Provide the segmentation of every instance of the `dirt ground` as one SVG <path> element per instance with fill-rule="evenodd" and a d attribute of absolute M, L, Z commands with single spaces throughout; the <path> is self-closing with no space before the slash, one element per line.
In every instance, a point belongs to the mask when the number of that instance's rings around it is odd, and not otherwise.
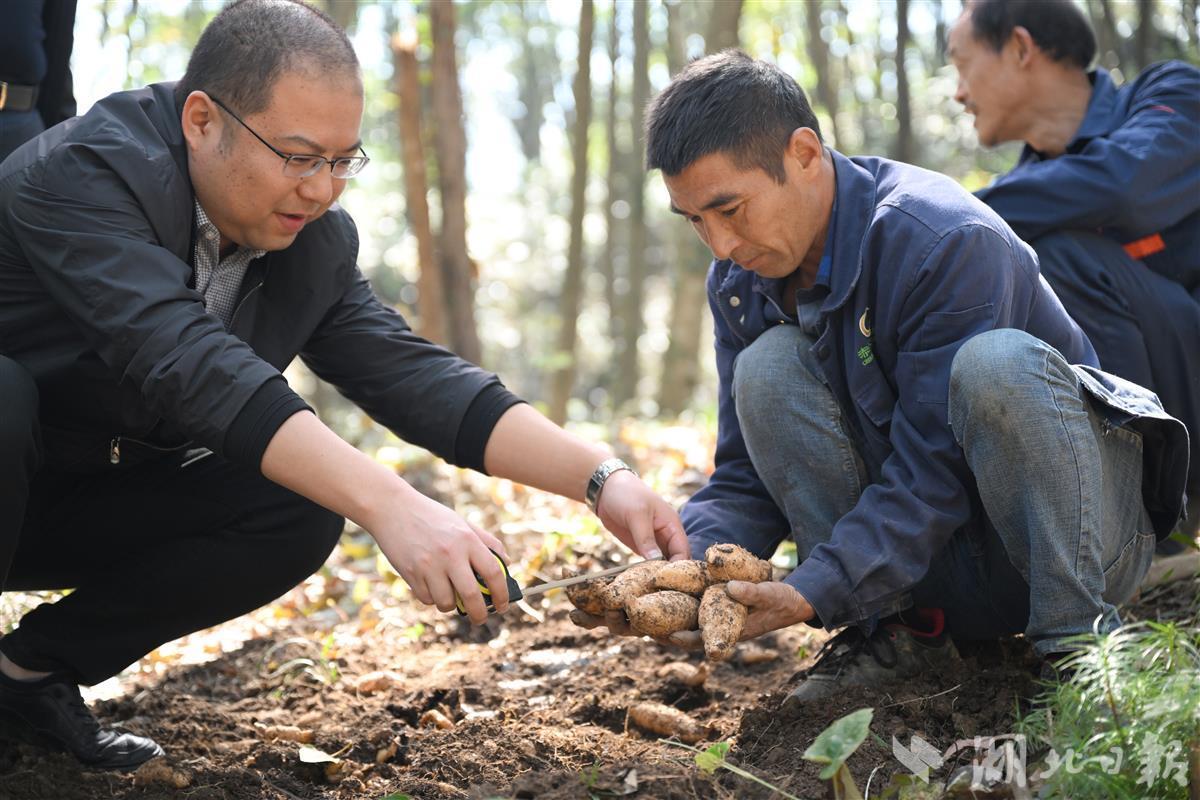
<path fill-rule="evenodd" d="M 13 740 L 0 742 L 0 798 L 7 800 L 74 800 L 116 798 L 379 800 L 395 793 L 423 799 L 492 798 L 766 798 L 773 793 L 725 770 L 708 776 L 696 767 L 693 754 L 626 724 L 626 710 L 637 701 L 655 701 L 679 708 L 710 729 L 709 742 L 731 742 L 729 760 L 799 798 L 826 797 L 827 788 L 801 754 L 831 721 L 859 707 L 874 707 L 873 734 L 848 763 L 861 788 L 869 779 L 876 793 L 901 766 L 891 757 L 891 735 L 906 743 L 914 732 L 941 749 L 958 739 L 1009 732 L 1014 712 L 1034 691 L 1033 660 L 1020 638 L 964 651 L 963 667 L 952 674 L 929 676 L 897 693 L 861 691 L 801 714 L 781 714 L 779 703 L 817 651 L 825 634 L 793 628 L 742 647 L 735 661 L 717 666 L 702 687 L 691 688 L 659 672 L 674 662 L 699 663 L 698 659 L 641 639 L 615 639 L 571 625 L 562 597 L 548 604 L 543 623 L 515 608 L 482 630 L 430 613 L 426 627 L 361 637 L 335 650 L 306 638 L 256 638 L 206 664 L 167 668 L 162 678 L 142 677 L 122 697 L 94 704 L 103 722 L 151 735 L 168 751 L 153 770 L 130 773 L 86 771 L 66 756 Z M 1198 582 L 1178 581 L 1129 611 L 1132 617 L 1166 618 L 1195 614 Z M 310 746 L 340 759 L 334 766 L 302 762 L 300 743 L 279 737 L 289 731 L 312 735 Z M 382 670 L 375 688 L 362 678 Z"/>

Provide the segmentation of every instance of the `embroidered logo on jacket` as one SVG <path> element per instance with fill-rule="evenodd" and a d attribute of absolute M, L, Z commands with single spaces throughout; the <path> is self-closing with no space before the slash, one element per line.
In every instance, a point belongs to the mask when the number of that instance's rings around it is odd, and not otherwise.
<path fill-rule="evenodd" d="M 859 318 L 858 322 L 859 332 L 869 341 L 857 350 L 857 356 L 864 367 L 872 363 L 874 359 L 873 349 L 870 341 L 872 334 L 871 322 L 869 317 L 870 311 L 869 306 Z"/>

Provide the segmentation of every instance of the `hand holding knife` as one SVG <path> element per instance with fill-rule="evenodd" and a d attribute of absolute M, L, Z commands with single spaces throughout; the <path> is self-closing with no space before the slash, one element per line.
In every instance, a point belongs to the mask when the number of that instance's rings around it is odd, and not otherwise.
<path fill-rule="evenodd" d="M 510 574 L 506 562 L 492 550 L 493 555 L 503 570 L 507 586 L 510 604 L 514 604 L 519 600 L 542 594 L 553 589 L 562 588 L 594 579 L 618 574 L 641 562 L 637 561 L 600 571 L 583 574 L 560 580 L 539 584 L 524 590 L 520 586 Z M 491 592 L 477 571 L 475 577 L 479 591 L 483 596 L 488 613 L 495 613 L 495 606 L 491 598 Z M 461 617 L 466 615 L 461 596 L 456 595 L 457 612 Z"/>

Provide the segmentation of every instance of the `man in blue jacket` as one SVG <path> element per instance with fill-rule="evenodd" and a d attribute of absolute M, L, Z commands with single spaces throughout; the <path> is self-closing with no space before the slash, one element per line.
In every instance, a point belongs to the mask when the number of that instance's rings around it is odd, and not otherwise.
<path fill-rule="evenodd" d="M 82 702 L 77 684 L 102 681 L 166 641 L 244 613 L 280 595 L 323 563 L 348 518 L 369 532 L 419 600 L 452 612 L 458 596 L 476 624 L 487 616 L 474 573 L 483 576 L 500 611 L 508 604 L 503 571 L 489 551 L 505 552 L 500 540 L 429 498 L 334 434 L 291 389 L 281 373 L 295 356 L 396 434 L 455 463 L 589 502 L 608 528 L 644 555 L 685 556 L 687 539 L 674 511 L 606 450 L 566 434 L 506 390 L 497 377 L 414 335 L 399 315 L 376 298 L 356 264 L 358 238 L 351 217 L 334 203 L 350 178 L 367 164 L 358 133 L 364 104 L 361 77 L 351 42 L 327 16 L 303 4 L 246 0 L 228 5 L 204 31 L 181 82 L 111 95 L 87 113 L 26 143 L 0 165 L 0 591 L 73 587 L 73 593 L 31 611 L 0 642 L 0 716 L 6 724 L 49 738 L 91 766 L 132 767 L 162 752 L 152 739 L 102 728 Z"/>
<path fill-rule="evenodd" d="M 1169 532 L 1180 516 L 1187 443 L 1183 428 L 1142 388 L 1098 371 L 1092 346 L 1039 275 L 1035 255 L 996 214 L 944 176 L 881 158 L 845 157 L 823 145 L 816 120 L 799 85 L 776 67 L 733 50 L 694 61 L 649 105 L 646 129 L 648 166 L 661 169 L 673 205 L 714 253 L 706 285 L 714 320 L 719 392 L 719 429 L 714 473 L 681 512 L 694 558 L 714 542 L 736 542 L 765 558 L 789 535 L 796 543 L 800 563 L 783 581 L 726 584 L 728 595 L 750 607 L 743 638 L 803 621 L 840 629 L 794 695 L 796 702 L 824 698 L 846 683 L 874 685 L 943 667 L 955 654 L 949 635 L 973 640 L 1022 631 L 1048 661 L 1071 647 L 1070 636 L 1119 625 L 1114 606 L 1131 597 L 1150 562 L 1156 538 Z M 693 644 L 695 635 L 675 635 L 677 643 Z"/>
<path fill-rule="evenodd" d="M 1135 80 L 1118 89 L 1105 69 L 1089 70 L 1096 55 L 1096 39 L 1082 11 L 1070 0 L 975 0 L 951 29 L 948 52 L 960 75 L 956 97 L 971 115 L 983 146 L 1018 140 L 1025 144 L 1017 165 L 977 194 L 1037 251 L 1043 274 L 1094 345 L 1102 368 L 1157 392 L 1166 410 L 1184 422 L 1194 442 L 1200 433 L 1200 69 L 1177 61 L 1148 66 Z M 1200 469 L 1193 463 L 1187 485 L 1192 500 L 1200 498 Z M 1190 513 L 1186 529 L 1194 536 L 1200 513 Z"/>

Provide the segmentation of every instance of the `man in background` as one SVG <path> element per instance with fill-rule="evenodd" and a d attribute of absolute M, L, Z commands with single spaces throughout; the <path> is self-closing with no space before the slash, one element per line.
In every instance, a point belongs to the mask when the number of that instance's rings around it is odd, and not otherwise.
<path fill-rule="evenodd" d="M 1102 368 L 1157 392 L 1167 412 L 1184 422 L 1194 443 L 1200 438 L 1200 69 L 1177 61 L 1154 64 L 1120 89 L 1105 69 L 1091 69 L 1097 52 L 1095 35 L 1079 7 L 1070 0 L 972 0 L 949 34 L 949 55 L 959 74 L 956 98 L 973 117 L 981 144 L 988 147 L 1017 140 L 1025 144 L 1017 165 L 977 194 L 1037 251 L 1043 275 L 1094 345 Z M 1190 514 L 1183 530 L 1194 539 L 1200 519 L 1200 467 L 1193 463 L 1187 478 Z"/>
<path fill-rule="evenodd" d="M 4 5 L 4 18 L 0 28 L 0 161 L 22 144 L 47 129 L 76 114 L 72 86 L 70 68 L 76 0 L 23 0 Z"/>

